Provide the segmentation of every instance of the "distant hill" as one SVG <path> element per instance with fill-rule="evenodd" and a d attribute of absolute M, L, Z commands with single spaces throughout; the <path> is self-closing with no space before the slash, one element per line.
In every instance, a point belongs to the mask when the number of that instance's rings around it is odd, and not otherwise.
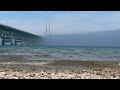
<path fill-rule="evenodd" d="M 120 30 L 111 30 L 113 31 L 98 32 L 90 33 L 86 34 L 82 34 L 66 35 L 59 35 L 49 36 L 45 37 L 45 40 L 43 44 L 44 45 L 60 46 L 120 46 Z"/>

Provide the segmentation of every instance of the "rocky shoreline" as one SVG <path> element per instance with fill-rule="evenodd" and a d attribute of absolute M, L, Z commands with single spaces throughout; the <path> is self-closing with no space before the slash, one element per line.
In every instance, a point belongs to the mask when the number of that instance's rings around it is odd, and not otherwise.
<path fill-rule="evenodd" d="M 120 79 L 120 62 L 111 62 L 89 61 L 55 61 L 14 61 L 8 60 L 10 61 L 0 61 L 0 79 Z"/>
<path fill-rule="evenodd" d="M 93 68 L 95 69 L 83 70 L 66 70 L 62 71 L 58 70 L 47 70 L 35 71 L 21 70 L 23 69 L 19 70 L 5 69 L 0 69 L 0 79 L 120 79 L 120 69 L 113 69 L 107 68 L 101 69 L 95 68 L 97 69 Z"/>

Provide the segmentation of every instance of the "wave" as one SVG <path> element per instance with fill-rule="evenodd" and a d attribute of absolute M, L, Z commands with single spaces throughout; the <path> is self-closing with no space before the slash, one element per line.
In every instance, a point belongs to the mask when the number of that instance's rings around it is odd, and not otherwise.
<path fill-rule="evenodd" d="M 19 62 L 14 61 L 11 61 L 7 62 L 1 62 L 0 65 L 3 65 L 1 64 L 6 65 L 35 65 L 36 67 L 36 65 L 40 66 L 53 63 L 53 61 L 47 61 L 35 62 L 37 61 L 33 62 L 23 62 L 25 61 Z"/>
<path fill-rule="evenodd" d="M 65 46 L 67 47 L 5 47 L 7 48 L 3 47 L 4 48 L 0 47 L 0 60 L 6 60 L 4 59 L 11 60 L 13 59 L 18 60 L 99 60 L 97 61 L 102 60 L 100 61 L 109 60 L 120 60 L 120 48 L 112 48 L 108 47 L 104 48 L 100 47 L 99 48 L 95 47 L 69 47 Z"/>

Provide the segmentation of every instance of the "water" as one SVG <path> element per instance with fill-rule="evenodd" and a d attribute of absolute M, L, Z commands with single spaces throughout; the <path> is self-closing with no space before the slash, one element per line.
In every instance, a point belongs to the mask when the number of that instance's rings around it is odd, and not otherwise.
<path fill-rule="evenodd" d="M 119 61 L 120 59 L 120 47 L 80 47 L 76 46 L 78 47 L 72 46 L 42 46 L 36 47 L 32 46 L 28 47 L 22 46 L 0 46 L 0 60 L 14 60 L 12 59 L 17 60 L 81 60 L 98 61 Z"/>

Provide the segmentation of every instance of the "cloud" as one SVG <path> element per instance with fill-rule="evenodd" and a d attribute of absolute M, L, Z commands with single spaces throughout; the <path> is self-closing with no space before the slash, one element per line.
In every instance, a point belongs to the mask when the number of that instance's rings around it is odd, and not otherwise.
<path fill-rule="evenodd" d="M 56 11 L 47 12 L 39 11 L 39 12 L 34 11 L 30 12 L 25 11 L 23 12 L 19 11 L 13 12 L 8 11 L 10 12 L 0 12 L 0 22 L 4 24 L 5 24 L 21 29 L 25 31 L 39 35 L 40 34 L 44 34 L 45 32 L 45 27 L 46 23 L 51 23 L 51 27 L 53 34 L 64 34 L 81 33 L 94 32 L 101 31 L 117 29 L 120 29 L 120 12 L 118 11 L 110 11 L 112 12 L 104 11 L 75 11 L 77 12 L 73 11 L 74 12 L 68 11 L 66 12 L 64 11 L 59 12 L 61 11 L 54 12 Z"/>
<path fill-rule="evenodd" d="M 87 12 L 83 13 L 85 12 L 75 14 L 65 15 L 67 16 L 63 15 L 60 17 L 59 15 L 59 20 L 56 22 L 59 22 L 59 26 L 58 27 L 62 29 L 60 30 L 64 30 L 64 33 L 80 33 L 93 32 L 102 31 L 109 30 L 120 29 L 120 21 L 119 16 L 120 18 L 120 12 L 115 12 L 116 11 L 112 12 L 102 12 L 90 13 L 92 12 L 88 13 L 90 12 L 85 13 Z M 63 32 L 59 30 L 59 33 L 61 33 Z M 55 25 L 56 27 L 58 26 L 56 25 Z"/>

